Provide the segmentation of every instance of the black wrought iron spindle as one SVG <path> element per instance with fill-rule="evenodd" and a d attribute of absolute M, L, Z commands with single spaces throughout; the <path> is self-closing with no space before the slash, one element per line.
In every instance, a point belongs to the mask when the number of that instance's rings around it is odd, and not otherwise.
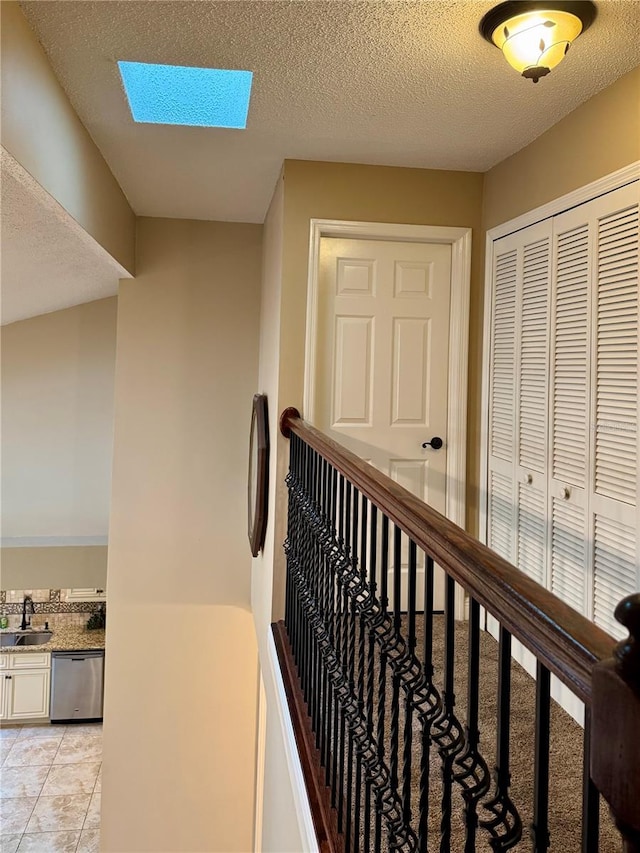
<path fill-rule="evenodd" d="M 548 820 L 549 796 L 549 756 L 550 734 L 550 671 L 538 661 L 536 675 L 535 745 L 534 774 L 534 809 L 532 829 L 533 853 L 544 853 L 550 846 L 550 840 Z"/>
<path fill-rule="evenodd" d="M 350 853 L 354 842 L 352 817 L 353 811 L 354 789 L 354 743 L 352 730 L 349 726 L 348 739 L 347 762 L 346 804 L 347 823 L 345 837 L 345 853 Z M 357 612 L 355 597 L 350 596 L 350 612 L 348 628 L 348 663 L 349 685 L 351 696 L 355 696 L 356 638 Z M 352 552 L 351 567 L 351 578 L 358 573 L 359 545 L 359 526 L 360 492 L 354 486 L 353 493 L 351 545 Z"/>
<path fill-rule="evenodd" d="M 375 665 L 375 643 L 373 626 L 368 629 L 366 696 L 366 708 L 367 736 L 370 742 L 374 742 L 374 717 Z M 371 513 L 369 535 L 369 562 L 368 585 L 371 597 L 375 599 L 376 593 L 377 543 L 377 507 L 371 503 Z M 368 853 L 371 843 L 371 822 L 372 816 L 371 779 L 367 768 L 366 773 L 364 803 L 364 828 L 363 849 Z"/>
<path fill-rule="evenodd" d="M 365 703 L 365 619 L 364 612 L 361 612 L 357 618 L 358 637 L 357 660 L 357 705 L 360 718 L 364 717 Z M 356 748 L 355 759 L 354 822 L 354 852 L 359 850 L 362 809 L 362 752 Z M 367 582 L 367 541 L 368 519 L 368 499 L 362 494 L 360 524 L 360 542 L 359 589 L 366 590 Z M 353 603 L 356 604 L 360 596 L 356 596 Z"/>
<path fill-rule="evenodd" d="M 421 726 L 421 753 L 419 795 L 419 825 L 418 829 L 419 847 L 420 851 L 426 851 L 428 846 L 428 827 L 430 780 L 431 727 L 440 710 L 440 697 L 433 687 L 433 618 L 434 596 L 434 568 L 433 557 L 425 554 L 424 603 L 423 676 L 427 699 L 419 711 Z"/>
<path fill-rule="evenodd" d="M 444 666 L 444 678 L 442 700 L 442 712 L 435 724 L 433 739 L 437 743 L 441 761 L 442 790 L 440 832 L 440 853 L 450 853 L 451 833 L 453 765 L 457 755 L 464 747 L 464 740 L 461 726 L 455 715 L 454 670 L 455 640 L 455 584 L 453 578 L 447 575 L 445 582 Z"/>
<path fill-rule="evenodd" d="M 338 805 L 338 784 L 341 750 L 340 734 L 342 726 L 340 708 L 337 693 L 334 697 L 333 726 L 333 753 L 331 779 L 331 804 L 333 808 L 339 808 L 338 823 L 341 827 L 341 809 Z M 339 572 L 334 581 L 335 610 L 334 627 L 336 640 L 334 646 L 338 663 L 342 661 L 342 606 L 343 602 L 342 589 L 342 577 Z M 346 482 L 343 475 L 339 473 L 337 487 L 338 502 L 336 508 L 338 523 L 338 547 L 342 553 L 345 547 L 344 539 Z"/>
<path fill-rule="evenodd" d="M 468 652 L 466 746 L 464 751 L 455 761 L 454 780 L 462 785 L 463 790 L 465 825 L 465 853 L 473 853 L 476 849 L 476 834 L 478 822 L 477 809 L 479 801 L 489 790 L 491 779 L 487 765 L 479 750 L 479 738 L 478 709 L 480 690 L 479 678 L 480 664 L 480 605 L 473 597 L 469 602 Z"/>
<path fill-rule="evenodd" d="M 591 736 L 591 714 L 589 708 L 585 706 L 584 732 L 583 739 L 583 779 L 582 802 L 582 853 L 598 853 L 599 845 L 599 824 L 600 818 L 599 813 L 600 797 L 599 793 L 591 779 L 590 770 Z"/>
<path fill-rule="evenodd" d="M 387 650 L 382 646 L 379 657 L 378 692 L 378 708 L 376 734 L 378 757 L 381 762 L 385 760 L 385 724 L 387 669 Z M 380 591 L 381 623 L 387 617 L 388 600 L 389 543 L 389 518 L 382 513 L 381 536 L 381 558 Z M 374 853 L 380 853 L 382 840 L 382 808 L 379 798 L 376 802 L 376 816 L 374 832 Z"/>
<path fill-rule="evenodd" d="M 392 693 L 390 731 L 390 760 L 391 784 L 394 790 L 398 790 L 399 750 L 399 719 L 400 697 L 400 678 L 398 670 L 394 670 L 392 680 Z M 396 635 L 400 635 L 401 625 L 401 529 L 395 525 L 394 532 L 393 555 L 393 621 Z"/>
<path fill-rule="evenodd" d="M 500 624 L 499 635 L 498 696 L 496 767 L 494 772 L 495 788 L 494 795 L 489 801 L 484 803 L 484 808 L 494 814 L 492 818 L 480 821 L 481 826 L 489 831 L 491 848 L 498 853 L 509 850 L 520 841 L 522 833 L 522 823 L 517 810 L 510 797 L 510 718 L 511 696 L 511 634 Z"/>
<path fill-rule="evenodd" d="M 411 681 L 405 687 L 405 713 L 403 739 L 403 783 L 402 792 L 404 820 L 408 825 L 411 821 L 411 778 L 412 756 L 413 692 Z M 414 656 L 416 644 L 416 596 L 417 574 L 417 548 L 414 542 L 409 538 L 407 597 L 407 644 L 410 657 Z"/>

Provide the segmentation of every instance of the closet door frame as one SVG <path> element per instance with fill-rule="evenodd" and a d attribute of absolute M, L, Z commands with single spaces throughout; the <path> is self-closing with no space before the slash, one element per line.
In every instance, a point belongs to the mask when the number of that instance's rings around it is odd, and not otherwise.
<path fill-rule="evenodd" d="M 488 540 L 488 498 L 489 452 L 490 377 L 492 326 L 492 276 L 494 264 L 494 241 L 541 221 L 559 214 L 614 190 L 640 180 L 640 160 L 627 166 L 491 229 L 486 233 L 484 304 L 481 421 L 479 528 L 479 538 L 485 544 Z"/>

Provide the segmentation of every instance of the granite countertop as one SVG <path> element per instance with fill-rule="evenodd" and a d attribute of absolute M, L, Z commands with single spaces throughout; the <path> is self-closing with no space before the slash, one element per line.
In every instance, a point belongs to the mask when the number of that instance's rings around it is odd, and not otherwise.
<path fill-rule="evenodd" d="M 100 629 L 94 630 L 88 630 L 82 626 L 57 627 L 53 632 L 52 637 L 47 643 L 27 646 L 4 646 L 0 648 L 0 653 L 19 654 L 34 652 L 96 650 L 105 648 L 105 631 Z"/>

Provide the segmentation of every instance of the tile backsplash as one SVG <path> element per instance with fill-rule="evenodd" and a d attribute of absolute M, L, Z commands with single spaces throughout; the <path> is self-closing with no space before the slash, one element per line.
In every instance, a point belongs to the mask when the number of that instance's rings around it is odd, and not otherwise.
<path fill-rule="evenodd" d="M 35 627 L 43 626 L 46 620 L 52 629 L 61 623 L 67 626 L 71 625 L 84 626 L 91 614 L 97 612 L 104 602 L 95 601 L 67 600 L 71 594 L 71 589 L 25 589 L 21 590 L 0 590 L 0 615 L 8 617 L 9 629 L 14 629 L 18 627 L 22 617 L 23 600 L 25 595 L 30 595 L 34 603 L 35 614 L 31 618 L 31 624 Z"/>

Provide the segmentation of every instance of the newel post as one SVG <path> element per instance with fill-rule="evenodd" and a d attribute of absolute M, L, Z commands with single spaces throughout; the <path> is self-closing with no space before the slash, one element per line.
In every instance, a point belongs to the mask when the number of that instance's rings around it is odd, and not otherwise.
<path fill-rule="evenodd" d="M 595 785 L 608 803 L 623 838 L 624 853 L 640 853 L 640 594 L 635 594 L 622 600 L 615 610 L 615 618 L 629 630 L 629 637 L 614 648 L 613 659 L 597 664 L 593 670 L 592 691 L 591 746 L 591 776 Z"/>

